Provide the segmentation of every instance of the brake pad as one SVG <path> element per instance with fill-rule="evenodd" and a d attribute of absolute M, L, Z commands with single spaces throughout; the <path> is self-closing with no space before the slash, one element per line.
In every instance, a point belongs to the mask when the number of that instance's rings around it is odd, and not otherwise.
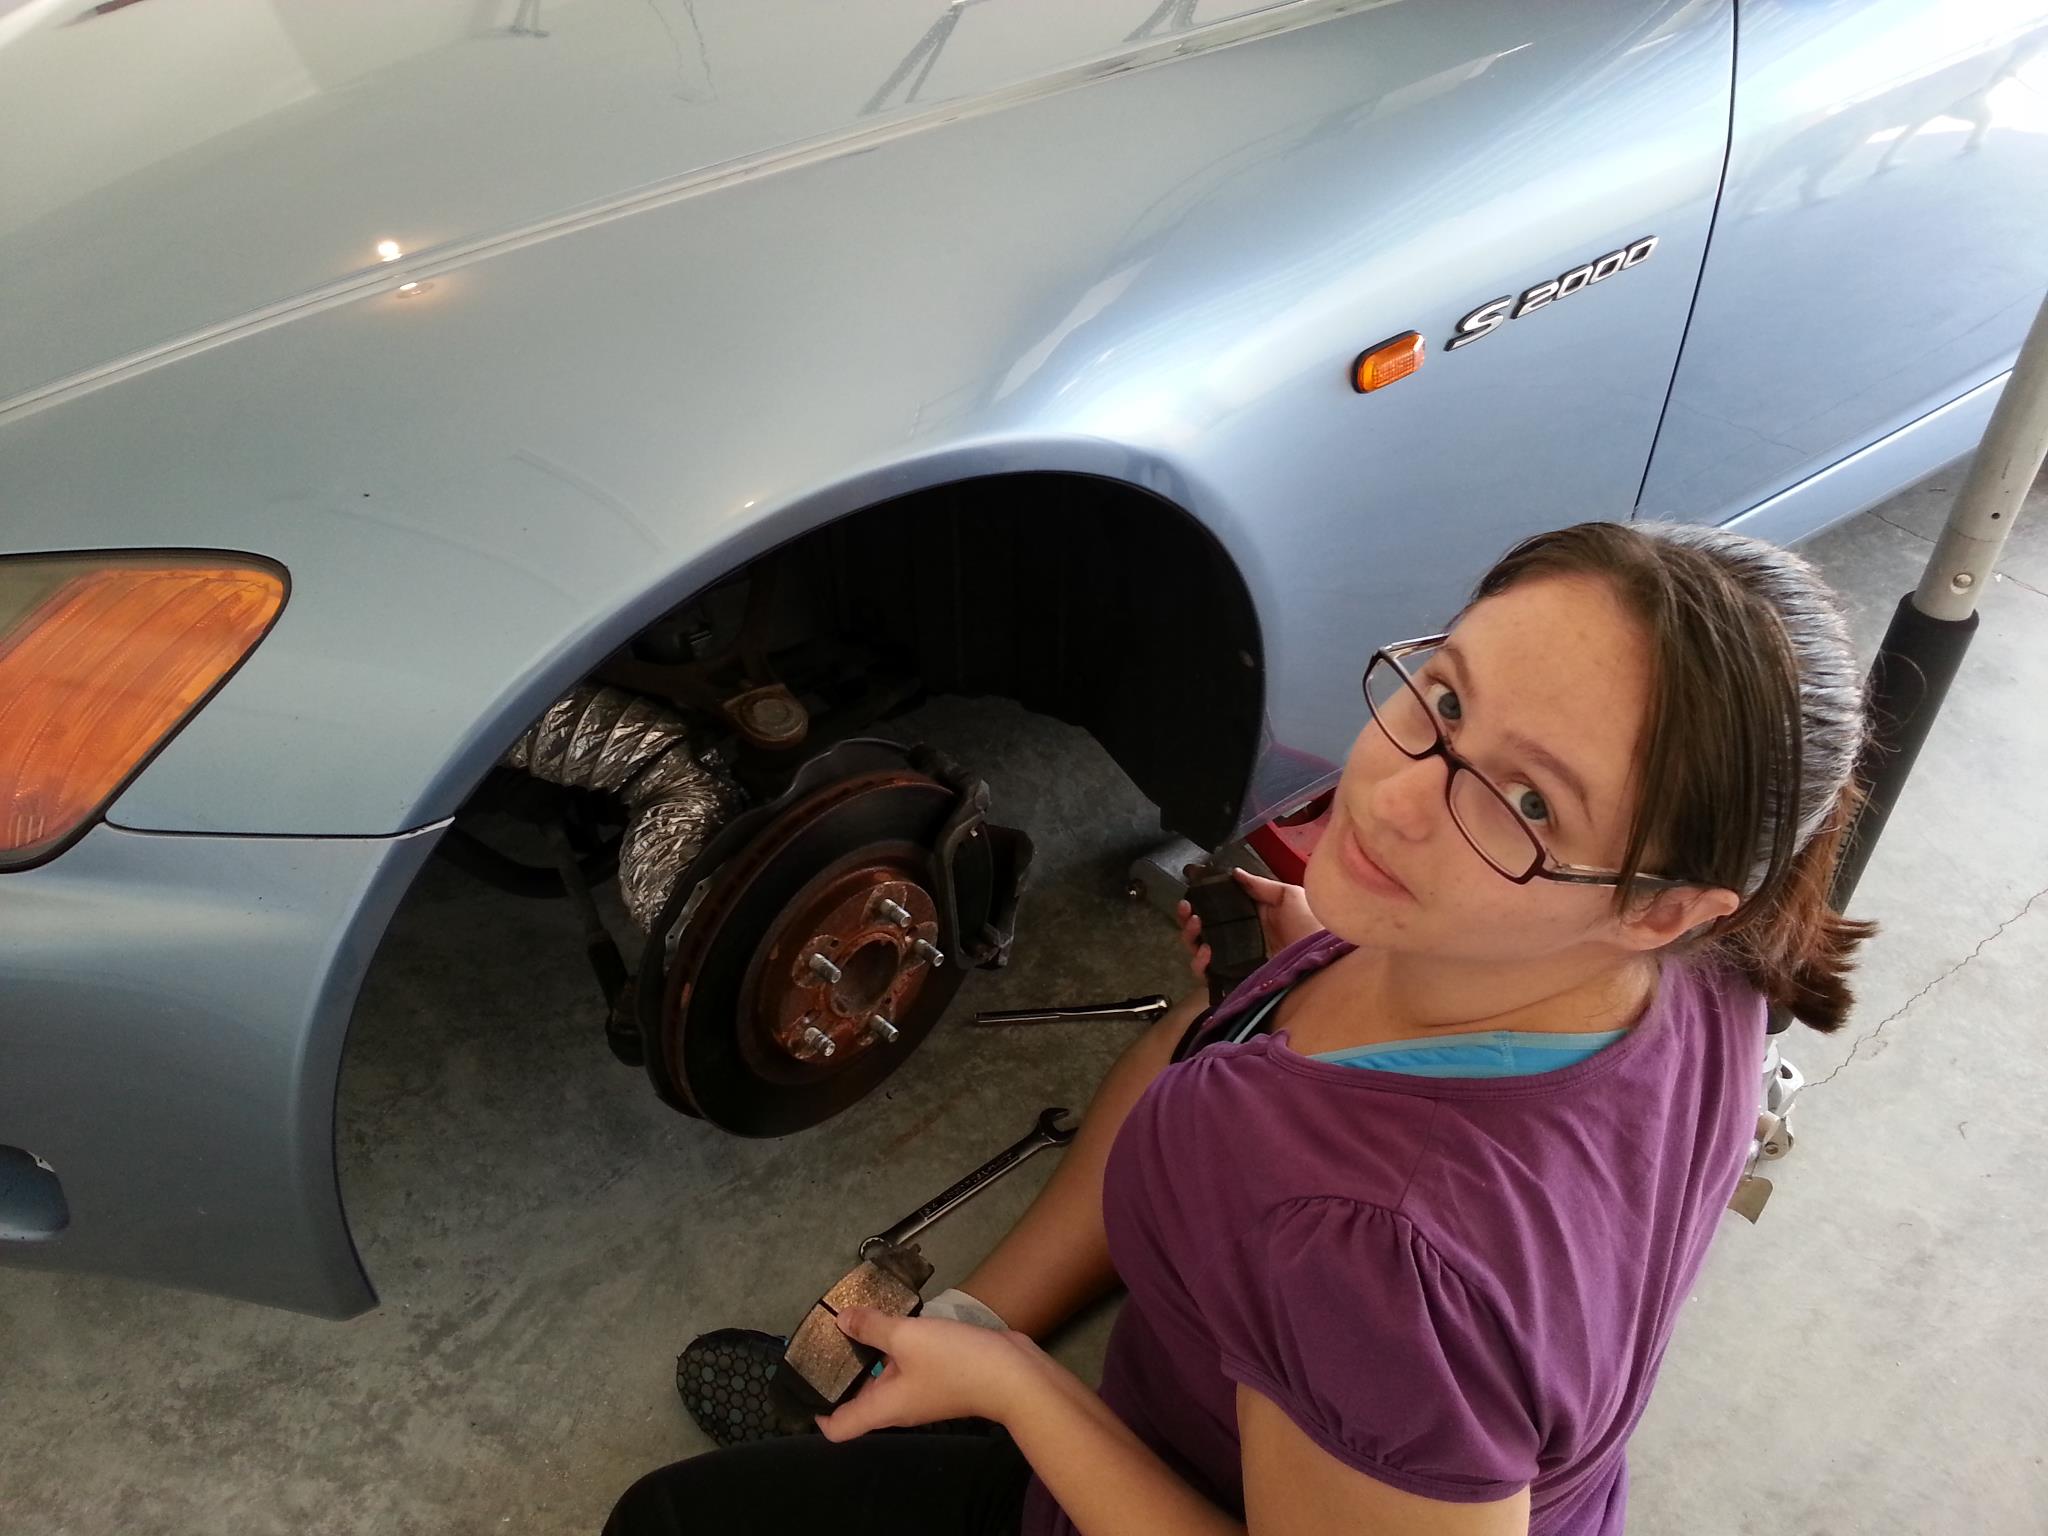
<path fill-rule="evenodd" d="M 1201 923 L 1200 941 L 1211 949 L 1208 977 L 1211 1005 L 1218 1004 L 1265 963 L 1267 954 L 1258 905 L 1233 875 L 1205 863 L 1187 866 L 1187 900 Z"/>
<path fill-rule="evenodd" d="M 851 1339 L 836 1324 L 837 1313 L 856 1305 L 898 1316 L 915 1316 L 922 1306 L 921 1289 L 935 1271 L 915 1245 L 878 1248 L 830 1288 L 810 1310 L 792 1334 L 774 1382 L 785 1395 L 812 1413 L 827 1413 L 853 1396 L 881 1356 L 881 1352 Z"/>

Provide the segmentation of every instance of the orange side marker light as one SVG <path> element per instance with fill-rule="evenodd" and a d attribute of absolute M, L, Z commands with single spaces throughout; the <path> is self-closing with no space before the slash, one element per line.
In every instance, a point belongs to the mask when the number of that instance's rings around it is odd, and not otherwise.
<path fill-rule="evenodd" d="M 1371 392 L 1403 379 L 1420 369 L 1425 359 L 1426 345 L 1421 333 L 1409 331 L 1382 342 L 1360 354 L 1353 365 L 1352 380 L 1354 389 L 1361 393 Z"/>

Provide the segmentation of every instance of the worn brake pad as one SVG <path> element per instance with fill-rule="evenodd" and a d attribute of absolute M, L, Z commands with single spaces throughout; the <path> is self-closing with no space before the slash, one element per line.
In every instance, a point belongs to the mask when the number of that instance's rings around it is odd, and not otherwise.
<path fill-rule="evenodd" d="M 899 1316 L 915 1316 L 922 1306 L 921 1289 L 934 1271 L 915 1245 L 879 1247 L 838 1281 L 815 1303 L 795 1330 L 776 1373 L 775 1384 L 787 1396 L 813 1413 L 830 1412 L 853 1395 L 881 1353 L 848 1337 L 837 1327 L 836 1314 L 855 1305 Z"/>

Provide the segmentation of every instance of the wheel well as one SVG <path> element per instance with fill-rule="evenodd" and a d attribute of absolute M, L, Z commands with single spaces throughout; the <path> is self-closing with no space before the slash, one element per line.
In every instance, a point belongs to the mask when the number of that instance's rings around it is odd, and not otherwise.
<path fill-rule="evenodd" d="M 780 639 L 828 638 L 887 659 L 930 693 L 999 694 L 1089 730 L 1160 811 L 1164 826 L 1211 847 L 1234 831 L 1259 744 L 1264 704 L 1264 654 L 1250 594 L 1230 557 L 1203 526 L 1174 504 L 1121 482 L 1070 473 L 1028 472 L 957 481 L 871 505 L 781 546 L 719 584 L 728 592 L 774 567 Z M 701 594 L 676 612 L 711 606 L 715 593 Z"/>

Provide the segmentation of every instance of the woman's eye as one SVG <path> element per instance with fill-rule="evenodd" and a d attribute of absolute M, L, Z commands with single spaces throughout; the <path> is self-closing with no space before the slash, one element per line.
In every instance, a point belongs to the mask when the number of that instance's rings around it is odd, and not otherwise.
<path fill-rule="evenodd" d="M 1534 823 L 1547 822 L 1549 814 L 1547 803 L 1541 793 L 1528 785 L 1516 786 L 1510 798 L 1517 812 L 1524 820 Z"/>
<path fill-rule="evenodd" d="M 1438 716 L 1447 721 L 1459 721 L 1462 717 L 1462 706 L 1456 692 L 1447 686 L 1440 684 L 1433 684 L 1428 687 L 1427 694 L 1431 707 Z"/>

